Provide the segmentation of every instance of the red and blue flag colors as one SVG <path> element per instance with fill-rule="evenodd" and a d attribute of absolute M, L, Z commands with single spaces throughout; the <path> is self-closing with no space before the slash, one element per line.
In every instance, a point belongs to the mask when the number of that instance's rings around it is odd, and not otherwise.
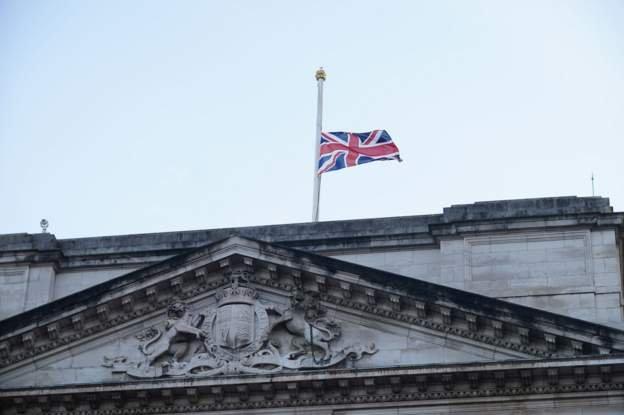
<path fill-rule="evenodd" d="M 320 140 L 319 160 L 317 174 L 321 174 L 331 171 L 379 160 L 396 160 L 401 161 L 398 147 L 395 145 L 390 136 L 385 130 L 375 130 L 371 132 L 360 133 L 342 132 L 322 132 Z"/>

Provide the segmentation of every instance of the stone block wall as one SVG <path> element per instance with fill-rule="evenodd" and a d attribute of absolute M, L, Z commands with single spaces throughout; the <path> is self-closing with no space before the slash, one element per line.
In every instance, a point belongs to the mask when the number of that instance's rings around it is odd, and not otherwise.
<path fill-rule="evenodd" d="M 63 271 L 57 274 L 53 297 L 55 299 L 61 298 L 74 293 L 133 271 L 138 267 L 132 267 L 128 268 L 124 267 L 110 267 L 102 269 L 73 270 Z"/>
<path fill-rule="evenodd" d="M 349 253 L 340 254 L 332 256 L 338 259 L 363 265 L 395 273 L 429 281 L 441 283 L 441 252 L 439 248 L 431 249 L 418 249 L 404 248 L 395 250 Z"/>
<path fill-rule="evenodd" d="M 28 285 L 28 267 L 22 266 L 5 266 L 0 269 L 0 286 L 2 291 L 2 295 L 0 301 L 0 318 L 4 318 L 16 314 L 25 307 L 26 296 Z"/>
<path fill-rule="evenodd" d="M 49 265 L 44 265 L 36 266 L 30 265 L 20 266 L 0 266 L 0 319 L 2 319 L 18 313 L 24 310 L 28 310 L 47 303 L 53 299 L 53 293 L 55 281 L 55 271 L 53 267 Z"/>
<path fill-rule="evenodd" d="M 586 320 L 624 327 L 621 267 L 615 230 L 582 230 L 544 232 L 516 231 L 486 235 L 468 236 L 441 240 L 439 249 L 402 248 L 394 250 L 336 254 L 336 258 L 428 281 Z"/>
<path fill-rule="evenodd" d="M 445 208 L 443 214 L 237 228 L 69 239 L 57 239 L 51 233 L 0 235 L 0 320 L 7 317 L 177 255 L 235 234 L 321 254 L 423 280 L 605 324 L 622 325 L 622 256 L 624 213 L 614 213 L 607 198 L 554 197 L 534 199 L 482 202 Z"/>

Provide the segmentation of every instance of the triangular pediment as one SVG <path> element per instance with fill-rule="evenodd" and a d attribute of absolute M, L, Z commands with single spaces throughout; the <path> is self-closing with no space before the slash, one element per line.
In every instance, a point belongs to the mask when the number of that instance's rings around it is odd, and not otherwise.
<path fill-rule="evenodd" d="M 209 354 L 200 340 L 191 335 L 180 335 L 172 342 L 163 342 L 167 331 L 167 315 L 163 312 L 130 322 L 124 327 L 67 347 L 7 372 L 2 377 L 3 387 L 15 388 L 64 384 L 109 383 L 163 379 L 214 377 L 239 374 L 250 375 L 262 375 L 342 369 L 369 369 L 412 365 L 451 364 L 531 358 L 523 353 L 502 351 L 494 347 L 445 336 L 430 330 L 414 328 L 404 324 L 390 324 L 384 319 L 367 318 L 357 313 L 328 308 L 326 319 L 336 323 L 333 327 L 321 323 L 312 327 L 314 339 L 314 354 L 310 353 L 307 328 L 290 327 L 286 324 L 277 324 L 270 330 L 254 315 L 255 332 L 268 331 L 267 343 L 250 347 L 242 346 L 243 352 L 260 352 L 249 362 L 242 363 L 235 358 L 225 366 L 218 358 L 229 359 L 233 347 L 219 353 L 214 350 Z M 209 344 L 219 343 L 217 337 L 218 323 L 214 310 L 218 307 L 213 295 L 196 301 L 187 300 L 189 321 L 203 315 L 208 321 L 197 326 L 210 333 L 210 339 L 203 339 Z M 289 312 L 291 305 L 288 296 L 260 291 L 254 311 L 268 310 L 269 321 L 283 316 L 267 309 L 273 309 Z M 336 338 L 324 342 L 325 333 L 319 333 L 317 328 L 335 330 Z M 234 346 L 236 333 L 224 342 Z M 248 323 L 239 315 L 225 317 L 240 318 L 242 323 Z M 226 305 L 220 308 L 231 314 Z M 236 322 L 230 322 L 235 330 Z"/>
<path fill-rule="evenodd" d="M 624 350 L 624 332 L 610 328 L 358 265 L 240 237 L 232 237 L 126 275 L 0 322 L 0 382 L 11 387 L 139 381 L 147 379 L 248 375 L 270 375 L 341 369 L 373 370 L 388 367 L 573 357 L 579 355 L 618 353 Z"/>

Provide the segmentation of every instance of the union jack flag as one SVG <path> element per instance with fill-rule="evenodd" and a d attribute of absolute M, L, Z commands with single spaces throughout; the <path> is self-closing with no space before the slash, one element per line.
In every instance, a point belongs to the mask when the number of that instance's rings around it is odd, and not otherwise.
<path fill-rule="evenodd" d="M 362 133 L 340 132 L 321 132 L 319 158 L 317 174 L 321 174 L 327 172 L 370 162 L 380 160 L 396 160 L 401 161 L 398 147 L 395 145 L 390 136 L 385 130 L 375 130 L 371 132 Z"/>

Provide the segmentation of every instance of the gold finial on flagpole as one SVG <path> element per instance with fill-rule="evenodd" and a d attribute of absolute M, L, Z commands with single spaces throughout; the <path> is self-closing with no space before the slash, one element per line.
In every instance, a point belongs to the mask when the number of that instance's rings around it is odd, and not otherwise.
<path fill-rule="evenodd" d="M 324 82 L 326 79 L 326 73 L 323 68 L 324 67 L 320 67 L 316 72 L 315 76 L 317 81 L 322 79 Z"/>
<path fill-rule="evenodd" d="M 322 127 L 322 116 L 323 94 L 323 85 L 327 75 L 321 66 L 316 72 L 315 76 L 317 81 L 317 118 L 315 134 L 315 145 L 314 168 L 313 206 L 312 219 L 313 222 L 318 222 L 319 218 L 319 211 L 320 191 L 321 177 L 318 172 L 318 167 L 320 151 L 320 143 Z"/>

